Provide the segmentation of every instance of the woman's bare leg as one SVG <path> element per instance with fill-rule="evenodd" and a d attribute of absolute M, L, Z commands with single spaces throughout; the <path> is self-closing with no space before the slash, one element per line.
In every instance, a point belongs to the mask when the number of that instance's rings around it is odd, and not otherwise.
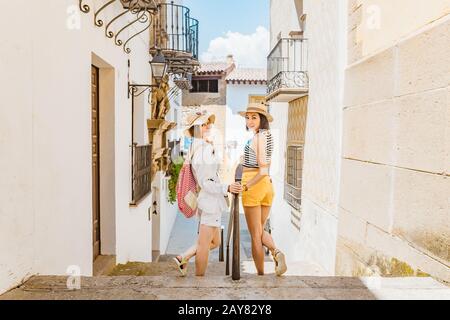
<path fill-rule="evenodd" d="M 262 238 L 263 233 L 261 221 L 261 206 L 255 207 L 244 207 L 245 214 L 248 228 L 251 236 L 252 250 L 252 255 L 254 260 L 255 266 L 259 275 L 264 275 L 264 251 L 263 247 Z"/>
<path fill-rule="evenodd" d="M 181 262 L 182 257 L 188 261 L 194 256 L 195 256 L 197 251 L 198 243 L 196 243 L 187 250 L 181 255 L 177 256 Z M 217 229 L 211 242 L 210 249 L 211 250 L 213 250 L 220 246 L 221 242 L 219 230 Z"/>
<path fill-rule="evenodd" d="M 177 256 L 177 258 L 183 258 L 188 261 L 194 256 L 195 256 L 197 249 L 197 244 L 195 244 L 192 246 L 184 252 L 181 256 Z"/>
<path fill-rule="evenodd" d="M 271 207 L 265 206 L 261 206 L 261 223 L 263 232 L 262 237 L 262 242 L 264 246 L 266 246 L 273 253 L 276 248 L 276 246 L 271 235 L 266 231 L 264 229 L 266 223 L 268 218 L 269 218 Z"/>
<path fill-rule="evenodd" d="M 211 243 L 210 250 L 213 250 L 217 248 L 221 245 L 221 240 L 220 229 L 218 228 L 213 228 L 215 229 L 213 233 L 213 238 Z"/>
<path fill-rule="evenodd" d="M 196 267 L 196 276 L 204 276 L 207 267 L 210 249 L 213 245 L 213 241 L 218 230 L 218 228 L 204 225 L 201 225 L 199 235 L 197 246 L 195 263 Z"/>

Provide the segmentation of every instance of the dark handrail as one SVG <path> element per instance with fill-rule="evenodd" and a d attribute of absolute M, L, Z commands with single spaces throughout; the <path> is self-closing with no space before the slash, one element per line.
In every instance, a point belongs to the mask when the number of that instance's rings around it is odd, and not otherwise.
<path fill-rule="evenodd" d="M 229 275 L 229 253 L 230 239 L 232 234 L 233 240 L 233 246 L 232 269 L 232 280 L 240 280 L 240 241 L 239 200 L 239 194 L 233 194 L 233 199 L 230 212 L 230 215 L 227 233 L 226 266 L 226 275 Z M 240 182 L 242 178 L 242 165 L 239 165 L 236 170 L 235 177 L 235 181 Z"/>
<path fill-rule="evenodd" d="M 224 230 L 222 225 L 220 231 L 221 242 L 219 250 L 219 261 L 222 262 L 224 261 Z"/>
<path fill-rule="evenodd" d="M 234 200 L 231 204 L 231 207 L 229 221 L 227 231 L 226 253 L 226 274 L 227 276 L 230 274 L 229 265 L 229 254 L 230 244 L 231 234 L 233 226 L 234 205 Z"/>
<path fill-rule="evenodd" d="M 240 242 L 239 211 L 239 195 L 237 194 L 233 196 L 234 205 L 233 226 L 233 247 L 232 270 L 232 280 L 240 280 Z"/>

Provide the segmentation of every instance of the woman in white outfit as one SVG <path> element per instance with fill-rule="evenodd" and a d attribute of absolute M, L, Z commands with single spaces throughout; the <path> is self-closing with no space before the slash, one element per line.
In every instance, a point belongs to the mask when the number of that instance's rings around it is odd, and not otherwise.
<path fill-rule="evenodd" d="M 204 113 L 194 113 L 188 117 L 188 124 L 185 134 L 193 139 L 188 157 L 192 159 L 191 162 L 194 175 L 199 186 L 200 190 L 197 200 L 197 214 L 200 220 L 199 236 L 197 242 L 184 253 L 174 258 L 178 268 L 184 277 L 187 273 L 187 266 L 191 257 L 196 256 L 195 262 L 196 272 L 196 276 L 204 276 L 207 267 L 209 255 L 209 251 L 216 248 L 220 245 L 220 230 L 222 213 L 228 209 L 227 200 L 228 192 L 239 193 L 242 191 L 242 187 L 238 182 L 231 185 L 221 183 L 218 172 L 220 165 L 220 160 L 215 151 L 212 142 L 208 140 L 212 124 L 215 122 L 215 116 Z"/>

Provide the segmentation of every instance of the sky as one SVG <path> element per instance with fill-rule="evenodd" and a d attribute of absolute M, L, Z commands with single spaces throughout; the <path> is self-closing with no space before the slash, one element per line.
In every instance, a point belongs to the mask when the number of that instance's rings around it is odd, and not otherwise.
<path fill-rule="evenodd" d="M 184 0 L 183 4 L 191 9 L 191 16 L 200 21 L 199 28 L 199 53 L 201 62 L 206 62 L 224 60 L 228 54 L 233 54 L 237 65 L 241 67 L 266 67 L 266 59 L 269 49 L 269 0 Z"/>

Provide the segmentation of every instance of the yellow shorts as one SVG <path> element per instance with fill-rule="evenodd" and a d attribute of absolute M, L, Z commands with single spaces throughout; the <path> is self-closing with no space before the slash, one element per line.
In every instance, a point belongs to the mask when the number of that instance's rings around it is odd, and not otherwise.
<path fill-rule="evenodd" d="M 273 201 L 274 193 L 274 189 L 271 180 L 270 176 L 266 176 L 255 185 L 251 186 L 247 191 L 243 191 L 242 196 L 242 200 L 243 206 L 247 207 L 264 206 L 271 206 Z M 258 171 L 250 171 L 246 172 L 243 172 L 242 179 L 242 185 L 246 184 L 249 181 L 258 174 Z"/>

